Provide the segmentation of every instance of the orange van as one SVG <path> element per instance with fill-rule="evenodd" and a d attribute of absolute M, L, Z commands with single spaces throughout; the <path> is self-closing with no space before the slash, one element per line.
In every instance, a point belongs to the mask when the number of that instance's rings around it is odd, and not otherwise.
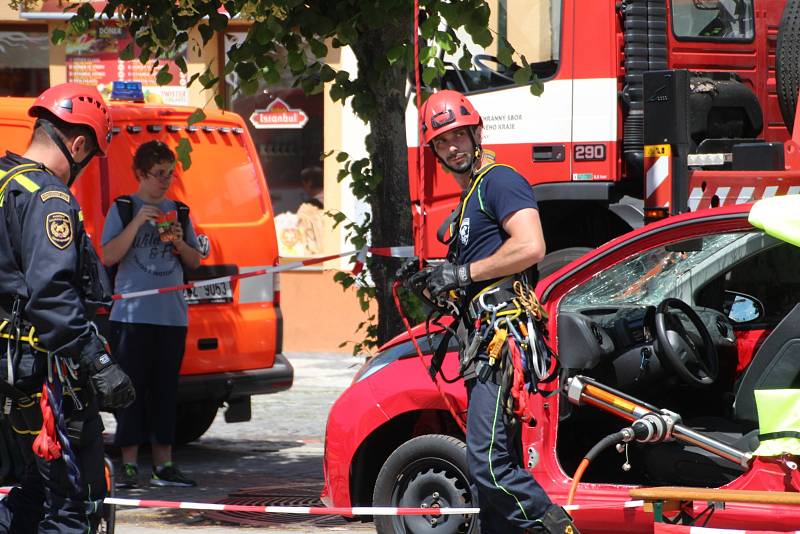
<path fill-rule="evenodd" d="M 187 127 L 187 118 L 195 109 L 110 101 L 114 128 L 108 158 L 94 160 L 72 187 L 82 207 L 86 228 L 98 251 L 106 213 L 116 197 L 135 192 L 137 187 L 132 168 L 133 153 L 140 144 L 155 139 L 165 142 L 175 150 L 181 137 L 188 139 L 192 147 L 190 168 L 184 169 L 179 164 L 169 196 L 190 206 L 192 220 L 205 257 L 197 270 L 186 274 L 189 280 L 207 279 L 262 269 L 278 263 L 278 250 L 271 204 L 266 183 L 256 150 L 241 117 L 232 112 L 210 112 L 204 121 Z M 247 421 L 251 419 L 250 400 L 252 395 L 277 392 L 289 388 L 293 381 L 293 368 L 282 354 L 282 318 L 280 310 L 278 275 L 267 275 L 216 284 L 185 292 L 190 309 L 186 350 L 180 374 L 176 442 L 184 443 L 197 439 L 209 428 L 220 406 L 226 404 L 225 419 L 229 422 Z M 33 99 L 0 97 L 0 149 L 22 153 L 32 134 L 33 120 L 26 115 Z"/>

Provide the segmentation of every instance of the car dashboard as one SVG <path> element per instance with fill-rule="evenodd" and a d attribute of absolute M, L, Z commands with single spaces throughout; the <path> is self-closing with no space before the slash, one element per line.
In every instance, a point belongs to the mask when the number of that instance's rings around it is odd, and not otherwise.
<path fill-rule="evenodd" d="M 674 373 L 660 357 L 656 329 L 656 305 L 626 305 L 619 306 L 593 307 L 559 313 L 558 324 L 558 354 L 563 368 L 580 371 L 591 376 L 593 369 L 599 373 L 598 378 L 612 381 L 612 385 L 625 391 L 636 391 L 662 382 Z M 707 328 L 721 358 L 731 351 L 735 352 L 736 341 L 732 324 L 728 318 L 716 310 L 694 307 L 696 311 Z M 700 334 L 683 314 L 677 314 L 688 333 L 698 345 L 703 346 Z"/>

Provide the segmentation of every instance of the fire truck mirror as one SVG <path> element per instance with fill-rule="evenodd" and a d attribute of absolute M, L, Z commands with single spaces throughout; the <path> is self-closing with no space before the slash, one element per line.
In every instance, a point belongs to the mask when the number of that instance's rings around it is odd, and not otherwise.
<path fill-rule="evenodd" d="M 644 145 L 650 145 L 669 144 L 674 145 L 689 143 L 689 115 L 688 111 L 689 89 L 689 76 L 687 70 L 670 70 L 666 71 L 651 71 L 643 73 L 644 115 Z"/>

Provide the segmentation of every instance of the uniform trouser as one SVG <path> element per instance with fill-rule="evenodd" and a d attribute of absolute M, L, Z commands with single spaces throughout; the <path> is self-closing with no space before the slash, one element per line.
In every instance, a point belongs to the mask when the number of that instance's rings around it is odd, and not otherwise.
<path fill-rule="evenodd" d="M 80 395 L 86 406 L 79 412 L 69 398 L 65 398 L 63 405 L 66 420 L 82 422 L 79 432 L 70 439 L 70 445 L 74 453 L 80 476 L 77 487 L 68 479 L 68 469 L 63 457 L 48 462 L 33 454 L 32 445 L 41 428 L 42 418 L 39 402 L 40 389 L 30 391 L 33 402 L 27 405 L 14 402 L 8 418 L 24 459 L 24 473 L 19 487 L 14 488 L 7 497 L 0 502 L 0 533 L 54 533 L 65 534 L 95 532 L 100 518 L 102 501 L 106 494 L 104 466 L 104 452 L 102 436 L 103 426 L 93 394 L 82 388 Z M 73 423 L 72 427 L 78 429 L 79 423 Z"/>
<path fill-rule="evenodd" d="M 504 421 L 503 410 L 504 391 L 490 379 L 483 382 L 477 379 L 467 381 L 468 401 L 467 430 L 466 434 L 468 468 L 470 473 L 473 504 L 480 507 L 479 519 L 482 534 L 518 532 L 527 528 L 537 533 L 542 524 L 538 521 L 552 502 L 529 471 L 522 466 L 519 434 L 512 434 Z"/>

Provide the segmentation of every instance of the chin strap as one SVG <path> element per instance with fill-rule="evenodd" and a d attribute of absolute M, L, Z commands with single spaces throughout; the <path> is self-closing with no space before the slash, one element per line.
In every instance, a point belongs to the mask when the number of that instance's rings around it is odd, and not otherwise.
<path fill-rule="evenodd" d="M 76 162 L 63 140 L 53 125 L 49 122 L 41 119 L 40 124 L 50 138 L 60 150 L 67 160 L 70 172 L 67 184 L 68 188 L 72 185 L 80 173 L 88 164 L 97 152 L 97 147 L 92 151 L 80 162 Z"/>

